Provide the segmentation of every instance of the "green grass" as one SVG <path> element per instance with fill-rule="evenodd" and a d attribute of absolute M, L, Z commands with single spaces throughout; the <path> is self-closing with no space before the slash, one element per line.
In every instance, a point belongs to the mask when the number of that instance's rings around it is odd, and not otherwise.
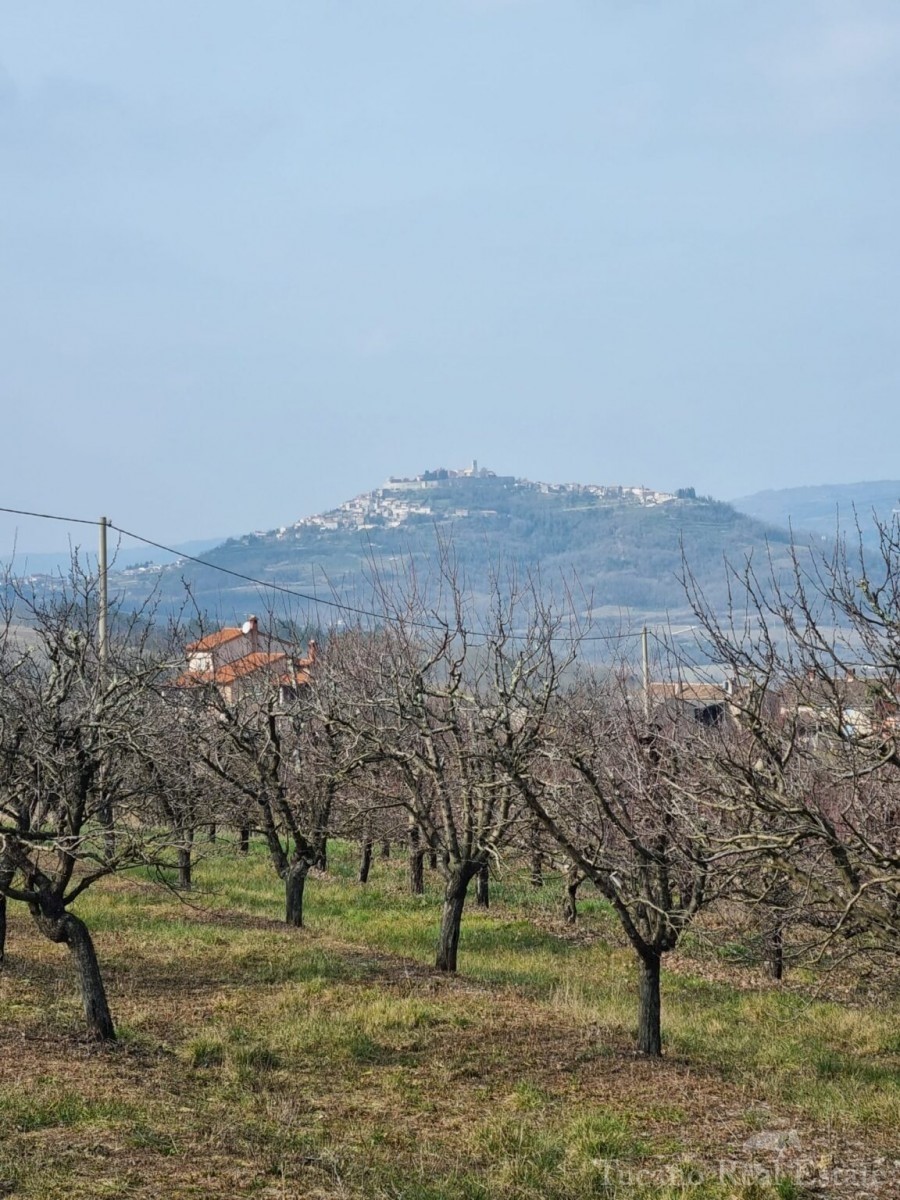
<path fill-rule="evenodd" d="M 668 1053 L 713 1068 L 732 1081 L 758 1080 L 769 1100 L 798 1105 L 815 1117 L 847 1123 L 900 1124 L 900 1085 L 896 1003 L 884 1010 L 810 1000 L 803 995 L 770 986 L 746 990 L 704 978 L 699 962 L 697 975 L 683 973 L 664 972 L 664 1036 Z M 580 927 L 591 931 L 588 945 L 567 940 L 557 921 L 560 893 L 558 884 L 532 889 L 521 874 L 492 881 L 492 907 L 486 914 L 470 906 L 465 914 L 460 953 L 461 969 L 468 978 L 490 985 L 513 987 L 566 1013 L 578 1023 L 623 1039 L 631 1038 L 635 1022 L 635 979 L 632 959 L 607 904 L 594 898 L 580 903 Z M 440 876 L 429 874 L 425 897 L 407 896 L 402 887 L 402 864 L 376 861 L 372 879 L 364 889 L 354 884 L 355 864 L 351 847 L 339 844 L 331 849 L 328 878 L 311 877 L 306 887 L 307 919 L 313 931 L 429 964 L 434 953 L 440 901 Z M 211 858 L 203 871 L 204 883 L 218 904 L 256 916 L 279 916 L 279 899 L 263 849 L 257 846 L 247 869 L 237 878 L 228 857 Z M 257 979 L 286 982 L 299 967 L 279 958 L 278 963 L 258 964 Z M 341 970 L 331 959 L 318 967 L 326 977 Z"/>
<path fill-rule="evenodd" d="M 77 1093 L 45 1082 L 42 1086 L 24 1091 L 16 1089 L 0 1093 L 0 1120 L 5 1130 L 26 1133 L 44 1129 L 90 1124 L 94 1125 L 126 1119 L 133 1115 L 133 1108 L 129 1104 L 112 1100 L 90 1101 Z"/>
<path fill-rule="evenodd" d="M 585 895 L 577 935 L 559 923 L 560 881 L 533 890 L 515 871 L 492 882 L 492 909 L 466 908 L 457 980 L 430 971 L 439 918 L 440 880 L 429 871 L 425 897 L 406 895 L 403 862 L 376 859 L 368 886 L 356 885 L 353 847 L 332 846 L 328 874 L 309 876 L 304 931 L 282 926 L 280 885 L 259 845 L 241 862 L 224 841 L 205 849 L 188 903 L 141 874 L 87 891 L 77 908 L 95 934 L 121 1039 L 117 1047 L 99 1052 L 82 1042 L 78 1001 L 63 950 L 39 938 L 21 906 L 12 905 L 8 964 L 0 979 L 4 1021 L 0 1031 L 0 1196 L 72 1199 L 81 1196 L 332 1196 L 385 1198 L 489 1197 L 494 1200 L 632 1197 L 644 1200 L 800 1200 L 804 1180 L 786 1159 L 755 1178 L 745 1140 L 757 1130 L 798 1127 L 805 1165 L 846 1143 L 879 1158 L 900 1124 L 898 1004 L 887 996 L 878 1005 L 830 1002 L 751 976 L 744 964 L 686 952 L 663 974 L 665 1061 L 653 1064 L 632 1055 L 636 980 L 633 959 L 606 904 Z"/>

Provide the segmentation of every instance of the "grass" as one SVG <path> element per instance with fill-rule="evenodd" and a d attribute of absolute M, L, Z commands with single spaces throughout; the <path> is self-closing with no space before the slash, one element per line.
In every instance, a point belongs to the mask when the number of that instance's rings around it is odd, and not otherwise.
<path fill-rule="evenodd" d="M 352 847 L 332 847 L 329 874 L 309 877 L 306 930 L 282 927 L 280 888 L 260 847 L 240 863 L 221 842 L 197 865 L 195 893 L 188 904 L 147 877 L 119 880 L 86 892 L 77 908 L 94 932 L 119 1028 L 119 1045 L 102 1051 L 84 1043 L 74 982 L 62 950 L 40 938 L 21 907 L 12 905 L 7 965 L 0 977 L 0 1197 L 367 1197 L 402 1200 L 634 1197 L 638 1200 L 798 1200 L 824 1181 L 827 1195 L 858 1195 L 860 1177 L 894 1179 L 888 1156 L 900 1121 L 900 1047 L 896 999 L 826 1001 L 792 984 L 773 986 L 741 961 L 709 960 L 693 949 L 674 958 L 664 973 L 664 1061 L 642 1061 L 631 1052 L 635 1012 L 635 965 L 605 904 L 585 897 L 576 933 L 558 923 L 559 881 L 535 891 L 514 874 L 493 883 L 491 910 L 465 912 L 459 978 L 438 977 L 430 968 L 438 922 L 439 886 L 433 874 L 425 898 L 405 895 L 403 863 L 377 859 L 367 888 L 355 885 Z M 764 1146 L 780 1130 L 790 1134 L 776 1150 Z"/>

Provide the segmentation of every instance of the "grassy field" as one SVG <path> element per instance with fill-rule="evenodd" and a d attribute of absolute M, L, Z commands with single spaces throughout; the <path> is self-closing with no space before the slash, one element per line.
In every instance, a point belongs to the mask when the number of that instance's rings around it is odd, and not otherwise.
<path fill-rule="evenodd" d="M 0 1196 L 53 1200 L 57 1197 L 369 1197 L 396 1200 L 557 1200 L 596 1197 L 648 1200 L 785 1200 L 807 1196 L 900 1197 L 900 1002 L 841 986 L 839 1001 L 808 977 L 771 985 L 756 971 L 694 945 L 673 957 L 664 978 L 664 1061 L 645 1062 L 631 1052 L 635 1012 L 633 960 L 603 904 L 586 898 L 576 934 L 560 925 L 558 880 L 534 891 L 515 876 L 494 882 L 491 911 L 466 910 L 459 978 L 439 977 L 429 969 L 438 922 L 436 876 L 423 899 L 406 896 L 402 863 L 376 861 L 367 887 L 355 884 L 350 849 L 334 848 L 329 874 L 309 877 L 305 931 L 280 926 L 280 888 L 260 850 L 241 862 L 219 843 L 196 869 L 197 890 L 188 904 L 148 879 L 117 880 L 84 895 L 77 908 L 94 932 L 120 1034 L 118 1046 L 100 1050 L 83 1041 L 77 995 L 64 950 L 39 938 L 22 906 L 12 905 L 7 963 L 0 978 Z"/>

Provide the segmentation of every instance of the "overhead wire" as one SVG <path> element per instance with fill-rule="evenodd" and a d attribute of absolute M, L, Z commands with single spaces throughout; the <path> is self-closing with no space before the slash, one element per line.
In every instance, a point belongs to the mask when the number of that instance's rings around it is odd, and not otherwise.
<path fill-rule="evenodd" d="M 92 520 L 33 511 L 28 510 L 24 510 L 0 506 L 0 512 L 52 520 L 77 524 L 98 526 L 99 522 L 95 519 Z"/>
<path fill-rule="evenodd" d="M 388 623 L 397 623 L 398 618 L 337 600 L 309 594 L 272 581 L 263 580 L 179 550 L 118 525 L 108 519 L 105 524 L 108 529 L 169 554 L 179 561 L 187 561 L 265 589 L 287 595 L 313 605 L 321 605 L 354 615 Z M 641 637 L 643 632 L 637 630 L 610 634 L 554 635 L 551 640 L 568 643 L 625 641 Z M 0 506 L 0 513 L 5 513 L 84 525 L 98 526 L 100 521 Z M 404 624 L 434 632 L 444 632 L 444 625 L 411 619 Z M 483 635 L 483 631 L 462 629 L 458 631 L 469 637 L 476 638 Z M 660 645 L 667 645 L 655 631 L 647 631 Z M 517 640 L 528 638 L 527 634 L 513 635 Z"/>
<path fill-rule="evenodd" d="M 315 605 L 322 605 L 355 615 L 389 623 L 396 622 L 398 618 L 336 600 L 308 594 L 286 586 L 263 580 L 192 555 L 179 551 L 110 522 L 108 527 L 126 536 L 173 555 L 179 559 L 189 561 L 263 588 L 282 593 Z M 586 635 L 582 637 L 557 635 L 553 640 L 570 642 L 583 641 L 616 641 L 639 637 L 640 631 L 601 635 Z M 444 626 L 432 623 L 411 619 L 403 622 L 415 628 L 421 628 L 436 632 L 443 632 Z M 481 631 L 463 629 L 459 631 L 471 637 L 479 637 Z M 517 638 L 525 637 L 529 635 L 511 635 Z"/>

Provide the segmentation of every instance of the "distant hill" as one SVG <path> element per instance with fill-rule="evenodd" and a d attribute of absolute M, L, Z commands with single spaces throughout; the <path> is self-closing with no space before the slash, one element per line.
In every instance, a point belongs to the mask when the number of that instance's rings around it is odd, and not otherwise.
<path fill-rule="evenodd" d="M 193 555 L 198 556 L 222 543 L 222 538 L 193 540 L 173 547 L 173 553 L 162 552 L 146 545 L 119 547 L 111 535 L 109 551 L 112 569 L 134 568 L 149 561 L 162 565 L 178 561 L 181 555 Z M 53 575 L 67 572 L 71 563 L 71 552 L 45 553 L 31 553 L 18 550 L 15 554 L 0 555 L 0 568 L 9 567 L 15 575 Z M 79 555 L 85 562 L 95 564 L 97 551 L 92 540 L 89 546 L 80 548 Z"/>
<path fill-rule="evenodd" d="M 871 546 L 877 539 L 877 531 L 872 520 L 873 512 L 881 521 L 889 521 L 895 511 L 900 510 L 900 481 L 884 481 L 802 487 L 763 491 L 733 500 L 732 504 L 738 511 L 762 521 L 782 527 L 792 526 L 796 534 L 811 533 L 820 538 L 833 538 L 839 526 L 844 532 L 853 532 L 857 515 L 866 543 Z"/>
<path fill-rule="evenodd" d="M 389 587 L 411 568 L 423 579 L 434 567 L 440 543 L 449 545 L 476 603 L 486 603 L 492 571 L 512 567 L 521 572 L 539 572 L 542 586 L 560 598 L 574 581 L 580 609 L 592 599 L 593 609 L 615 625 L 686 618 L 687 606 L 678 578 L 682 565 L 682 545 L 689 564 L 713 604 L 725 604 L 725 558 L 739 564 L 750 554 L 771 553 L 777 565 L 786 565 L 790 540 L 786 530 L 770 527 L 724 503 L 696 497 L 690 488 L 674 496 L 643 488 L 576 484 L 552 485 L 498 476 L 475 467 L 466 472 L 429 471 L 414 480 L 393 480 L 334 509 L 274 530 L 235 537 L 203 555 L 212 567 L 185 562 L 163 569 L 159 578 L 164 595 L 176 599 L 188 583 L 197 604 L 224 619 L 243 618 L 248 612 L 287 602 L 283 598 L 211 568 L 219 567 L 303 593 L 369 609 L 373 604 L 371 579 L 373 568 Z M 128 572 L 116 582 L 135 597 L 148 585 L 143 573 Z M 309 612 L 310 619 L 329 624 L 340 614 L 324 607 Z"/>

